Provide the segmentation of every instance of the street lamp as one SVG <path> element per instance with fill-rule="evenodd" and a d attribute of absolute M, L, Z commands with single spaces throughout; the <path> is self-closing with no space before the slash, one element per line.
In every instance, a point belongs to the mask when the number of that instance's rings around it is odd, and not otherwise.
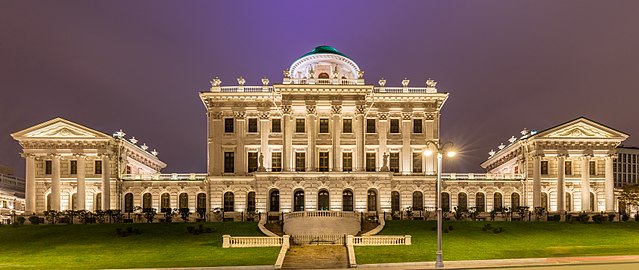
<path fill-rule="evenodd" d="M 442 163 L 443 152 L 446 152 L 447 156 L 453 158 L 457 153 L 451 150 L 446 151 L 447 149 L 451 149 L 453 147 L 453 143 L 448 141 L 441 144 L 439 140 L 428 140 L 425 146 L 433 145 L 437 151 L 437 176 L 436 187 L 437 221 L 437 247 L 435 268 L 444 268 L 442 253 L 442 219 L 441 196 L 441 185 Z M 433 154 L 433 150 L 428 149 L 423 153 L 427 156 L 431 156 Z"/>

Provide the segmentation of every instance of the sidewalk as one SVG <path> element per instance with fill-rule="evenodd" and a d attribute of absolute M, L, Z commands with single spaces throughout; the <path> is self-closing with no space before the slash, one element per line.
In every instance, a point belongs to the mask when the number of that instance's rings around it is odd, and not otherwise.
<path fill-rule="evenodd" d="M 580 257 L 567 257 L 545 258 L 502 259 L 498 260 L 477 260 L 455 261 L 444 261 L 445 269 L 469 269 L 492 268 L 512 267 L 533 266 L 560 265 L 566 265 L 614 263 L 639 262 L 639 255 L 625 255 L 621 256 L 602 256 Z M 389 263 L 381 264 L 368 264 L 358 265 L 358 268 L 401 269 L 435 269 L 433 260 L 429 262 Z"/>

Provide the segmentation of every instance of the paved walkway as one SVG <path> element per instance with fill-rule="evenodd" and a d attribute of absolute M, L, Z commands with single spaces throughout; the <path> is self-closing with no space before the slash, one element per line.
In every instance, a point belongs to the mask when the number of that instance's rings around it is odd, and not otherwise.
<path fill-rule="evenodd" d="M 444 261 L 445 269 L 479 269 L 502 268 L 514 267 L 519 269 L 523 267 L 558 265 L 580 265 L 628 263 L 635 263 L 639 262 L 639 255 L 629 255 L 627 256 L 602 256 L 580 257 L 537 258 L 512 259 L 490 260 L 477 260 L 455 261 Z M 415 262 L 413 263 L 398 263 L 376 264 L 370 264 L 358 265 L 358 268 L 396 269 L 435 269 L 434 262 Z"/>
<path fill-rule="evenodd" d="M 302 246 L 291 246 L 287 253 L 282 266 L 283 269 L 343 269 L 348 267 L 346 248 L 340 245 L 304 245 Z"/>

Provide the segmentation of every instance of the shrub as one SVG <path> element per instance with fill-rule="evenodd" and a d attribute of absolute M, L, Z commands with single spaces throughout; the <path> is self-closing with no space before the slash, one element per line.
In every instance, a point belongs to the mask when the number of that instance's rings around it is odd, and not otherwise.
<path fill-rule="evenodd" d="M 586 213 L 582 213 L 578 215 L 579 222 L 583 223 L 587 223 L 590 219 L 590 216 Z"/>
<path fill-rule="evenodd" d="M 592 218 L 595 223 L 600 224 L 604 222 L 604 216 L 600 214 L 596 214 L 598 215 L 594 215 Z M 581 220 L 581 215 L 580 218 Z M 583 220 L 582 222 L 584 222 Z M 587 222 L 586 220 L 585 222 Z"/>
<path fill-rule="evenodd" d="M 548 221 L 553 221 L 557 222 L 561 221 L 561 215 L 559 214 L 555 214 L 551 216 L 548 219 Z"/>
<path fill-rule="evenodd" d="M 20 224 L 18 225 L 22 225 L 24 224 L 26 220 L 23 216 L 19 216 L 18 218 L 17 216 L 17 222 Z"/>
<path fill-rule="evenodd" d="M 37 216 L 35 215 L 33 215 L 28 218 L 29 222 L 33 225 L 36 225 L 40 224 L 40 218 Z"/>
<path fill-rule="evenodd" d="M 623 222 L 627 222 L 630 218 L 630 217 L 629 215 L 624 213 L 624 214 L 621 215 L 621 219 Z"/>
<path fill-rule="evenodd" d="M 615 217 L 616 217 L 616 214 L 612 213 L 609 213 L 608 216 L 608 220 L 609 222 L 613 222 Z"/>

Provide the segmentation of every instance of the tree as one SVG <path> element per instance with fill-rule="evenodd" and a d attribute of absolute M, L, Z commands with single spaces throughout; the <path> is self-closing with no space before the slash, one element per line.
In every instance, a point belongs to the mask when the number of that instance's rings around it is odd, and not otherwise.
<path fill-rule="evenodd" d="M 636 209 L 639 205 L 639 184 L 636 184 L 632 185 L 625 185 L 620 195 L 619 201 L 625 205 L 627 209 L 625 210 L 628 211 L 634 209 Z"/>

